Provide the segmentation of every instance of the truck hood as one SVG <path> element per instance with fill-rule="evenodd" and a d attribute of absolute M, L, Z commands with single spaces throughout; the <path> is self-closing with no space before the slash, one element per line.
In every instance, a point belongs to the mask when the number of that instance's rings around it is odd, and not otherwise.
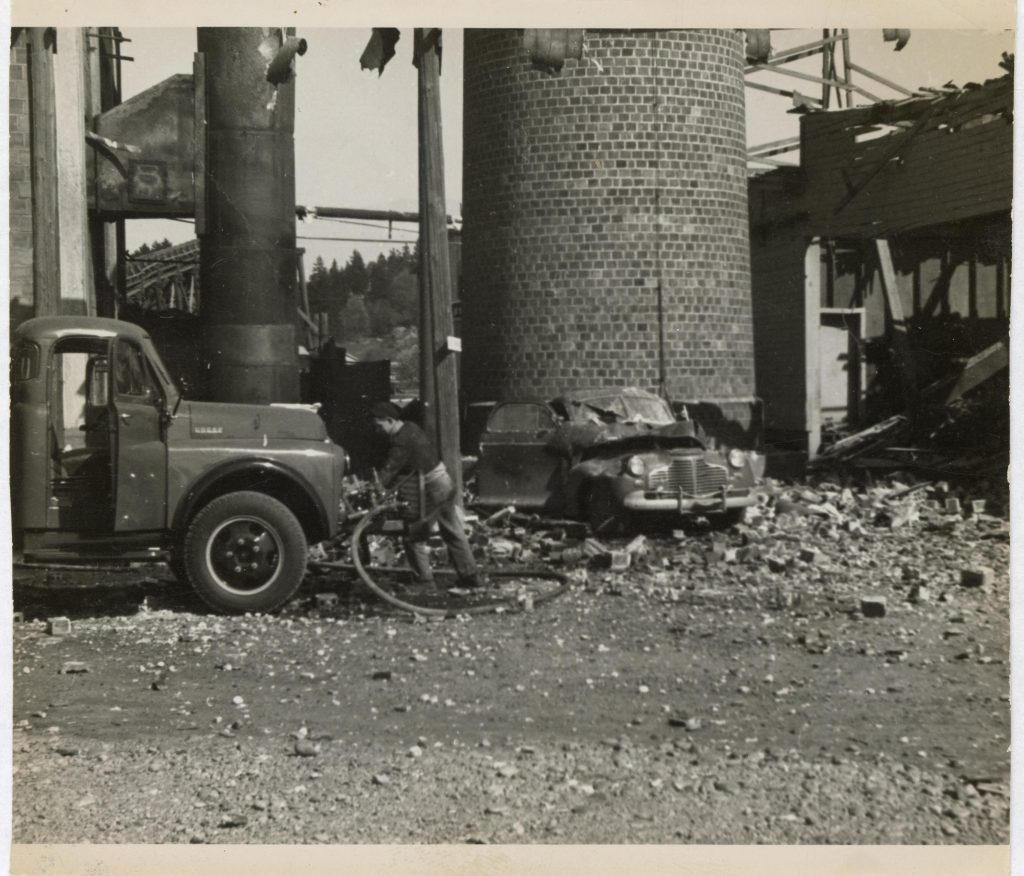
<path fill-rule="evenodd" d="M 196 439 L 209 438 L 258 439 L 267 438 L 318 441 L 327 440 L 326 426 L 313 407 L 305 405 L 267 405 L 184 401 L 177 417 L 187 417 L 191 437 Z"/>

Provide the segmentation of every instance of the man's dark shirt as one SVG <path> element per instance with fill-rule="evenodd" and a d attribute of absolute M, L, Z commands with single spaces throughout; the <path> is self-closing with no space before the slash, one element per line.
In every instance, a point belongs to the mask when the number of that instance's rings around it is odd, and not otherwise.
<path fill-rule="evenodd" d="M 436 467 L 440 460 L 438 455 L 427 436 L 415 423 L 405 422 L 395 435 L 390 438 L 391 445 L 386 463 L 380 474 L 381 481 L 385 487 L 391 486 L 399 476 L 416 472 L 426 473 Z"/>

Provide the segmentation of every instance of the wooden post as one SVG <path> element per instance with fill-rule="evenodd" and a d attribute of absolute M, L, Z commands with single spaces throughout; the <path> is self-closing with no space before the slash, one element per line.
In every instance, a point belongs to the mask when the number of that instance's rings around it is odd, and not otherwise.
<path fill-rule="evenodd" d="M 905 319 L 888 241 L 884 239 L 876 239 L 875 243 L 883 289 L 892 327 L 892 351 L 901 382 L 904 400 L 908 410 L 912 412 L 917 408 L 918 395 L 915 366 L 909 340 L 907 323 Z"/>
<path fill-rule="evenodd" d="M 115 84 L 117 45 L 116 30 L 111 28 L 98 28 L 87 33 L 87 98 L 88 127 L 92 130 L 95 117 L 116 105 L 119 99 Z M 117 314 L 118 289 L 118 225 L 123 230 L 124 220 L 105 221 L 93 215 L 88 219 L 93 255 L 93 281 L 97 316 L 112 317 Z M 95 180 L 97 157 L 93 154 L 88 159 L 92 184 Z"/>
<path fill-rule="evenodd" d="M 814 238 L 809 242 L 804 259 L 804 299 L 803 303 L 804 345 L 803 355 L 804 364 L 805 427 L 807 435 L 808 460 L 814 459 L 819 452 L 821 441 L 822 418 L 821 413 L 821 369 L 820 365 L 822 242 L 820 238 Z"/>
<path fill-rule="evenodd" d="M 60 314 L 60 285 L 57 160 L 53 55 L 55 34 L 52 28 L 29 28 L 30 123 L 31 127 L 34 313 L 38 316 Z"/>
<path fill-rule="evenodd" d="M 451 301 L 451 274 L 446 219 L 439 81 L 440 71 L 440 29 L 418 28 L 416 32 L 415 56 L 418 62 L 420 192 L 421 321 L 421 399 L 424 411 L 424 429 L 436 440 L 439 453 L 455 483 L 460 504 L 462 488 L 458 404 L 458 367 L 456 353 L 448 348 L 447 339 L 454 331 Z"/>

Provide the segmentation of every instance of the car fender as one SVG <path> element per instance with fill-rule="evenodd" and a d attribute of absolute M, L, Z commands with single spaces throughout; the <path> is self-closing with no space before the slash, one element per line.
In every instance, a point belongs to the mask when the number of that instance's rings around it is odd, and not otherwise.
<path fill-rule="evenodd" d="M 281 479 L 293 486 L 307 499 L 315 510 L 317 521 L 322 531 L 331 532 L 329 514 L 318 492 L 302 474 L 272 459 L 257 458 L 231 460 L 219 464 L 207 471 L 193 484 L 186 491 L 173 514 L 173 529 L 180 532 L 211 492 L 215 495 L 220 492 L 217 488 L 219 484 L 251 475 Z M 258 484 L 237 487 L 261 491 Z"/>

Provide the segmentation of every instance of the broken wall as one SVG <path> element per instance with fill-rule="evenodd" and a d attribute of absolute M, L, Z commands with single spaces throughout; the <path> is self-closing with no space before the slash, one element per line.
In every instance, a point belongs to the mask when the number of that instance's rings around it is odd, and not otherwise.
<path fill-rule="evenodd" d="M 891 330 L 875 247 L 877 237 L 888 240 L 920 386 L 928 385 L 1009 332 L 1011 199 L 1012 195 L 1012 78 L 1006 77 L 977 86 L 910 100 L 805 116 L 802 120 L 801 166 L 768 172 L 750 179 L 751 270 L 757 393 L 764 400 L 766 433 L 770 439 L 795 440 L 816 431 L 812 331 L 819 323 L 813 308 L 863 308 L 864 419 L 872 421 L 901 408 L 900 381 L 892 369 Z M 805 257 L 813 241 L 820 241 L 820 270 L 806 264 Z"/>
<path fill-rule="evenodd" d="M 963 360 L 986 348 L 1009 333 L 1010 260 L 1010 218 L 1006 214 L 935 227 L 891 239 L 894 269 L 919 385 L 924 386 L 949 374 Z M 889 329 L 885 299 L 872 241 L 832 240 L 822 249 L 820 306 L 865 308 L 866 415 L 870 421 L 900 410 L 902 402 L 897 376 L 889 372 Z"/>

